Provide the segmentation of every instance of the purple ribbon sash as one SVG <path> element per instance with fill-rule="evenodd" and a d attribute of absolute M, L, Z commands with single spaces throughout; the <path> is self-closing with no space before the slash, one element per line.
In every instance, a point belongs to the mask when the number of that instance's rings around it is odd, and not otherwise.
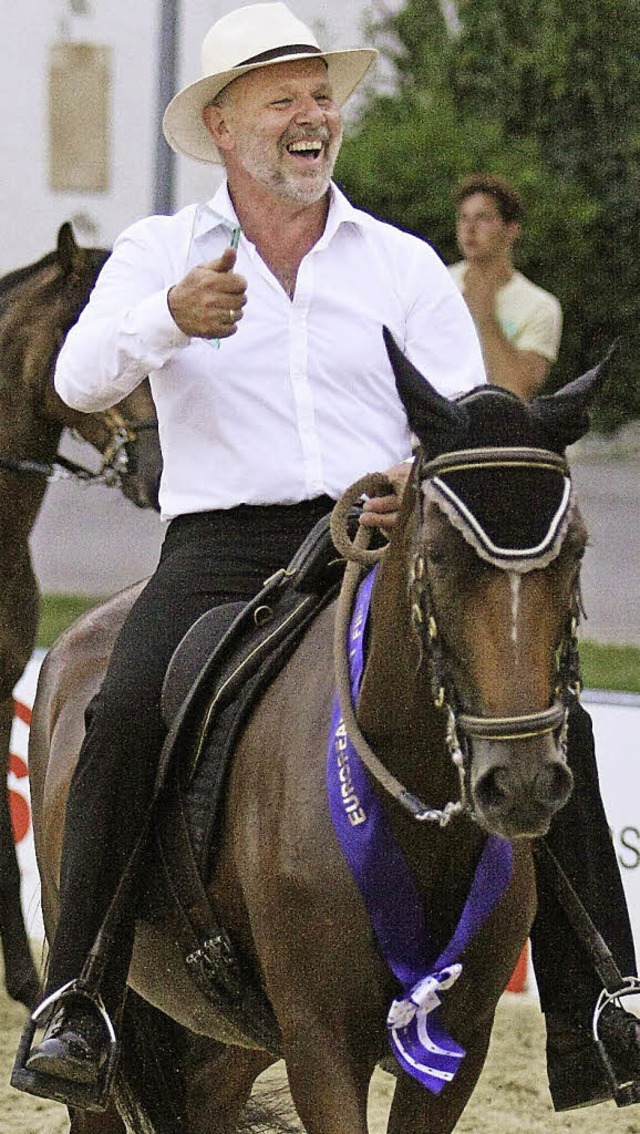
<path fill-rule="evenodd" d="M 438 1020 L 439 994 L 453 985 L 463 969 L 458 958 L 503 895 L 511 877 L 511 844 L 495 835 L 487 837 L 464 909 L 451 941 L 435 959 L 423 901 L 369 777 L 346 732 L 336 696 L 333 707 L 327 759 L 327 789 L 331 816 L 341 847 L 363 898 L 385 960 L 401 985 L 403 993 L 392 1002 L 387 1019 L 387 1033 L 391 1048 L 400 1065 L 433 1093 L 439 1093 L 454 1076 L 464 1056 L 465 1050 L 446 1034 Z M 348 638 L 352 703 L 357 701 L 365 660 L 363 642 L 376 568 L 363 581 L 355 602 Z"/>

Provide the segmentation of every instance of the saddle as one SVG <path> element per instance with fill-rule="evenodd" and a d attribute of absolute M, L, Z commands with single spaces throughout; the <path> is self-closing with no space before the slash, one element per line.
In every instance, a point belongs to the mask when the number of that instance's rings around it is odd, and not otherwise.
<path fill-rule="evenodd" d="M 315 617 L 337 596 L 346 564 L 333 547 L 327 515 L 318 522 L 287 567 L 277 572 L 248 604 L 232 603 L 207 611 L 184 636 L 169 663 L 162 694 L 162 711 L 168 726 L 159 775 L 162 786 L 153 826 L 161 865 L 159 882 L 147 899 L 146 918 L 169 904 L 178 909 L 180 945 L 189 974 L 240 1044 L 265 1048 L 278 1056 L 280 1045 L 278 1028 L 267 998 L 244 967 L 224 927 L 220 925 L 207 895 L 204 881 L 211 873 L 227 775 L 237 739 L 259 697 L 287 661 Z M 349 520 L 356 532 L 358 512 L 354 508 Z"/>

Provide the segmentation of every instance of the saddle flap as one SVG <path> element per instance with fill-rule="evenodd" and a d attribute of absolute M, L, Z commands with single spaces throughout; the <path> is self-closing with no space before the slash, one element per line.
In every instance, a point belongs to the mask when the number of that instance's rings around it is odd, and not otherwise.
<path fill-rule="evenodd" d="M 215 607 L 205 612 L 193 625 L 182 638 L 171 657 L 164 680 L 161 695 L 161 710 L 165 723 L 170 726 L 188 693 L 218 644 L 245 606 L 241 601 Z"/>

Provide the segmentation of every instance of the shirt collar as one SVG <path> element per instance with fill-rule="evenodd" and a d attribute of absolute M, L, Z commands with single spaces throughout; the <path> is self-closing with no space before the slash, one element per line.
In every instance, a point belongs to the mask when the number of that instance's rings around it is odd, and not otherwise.
<path fill-rule="evenodd" d="M 342 225 L 355 225 L 363 227 L 366 221 L 366 214 L 354 207 L 333 181 L 330 188 L 330 200 L 329 211 L 324 232 L 315 248 L 321 248 L 327 246 Z"/>
<path fill-rule="evenodd" d="M 221 183 L 214 196 L 208 201 L 197 205 L 193 229 L 193 238 L 196 239 L 209 233 L 221 227 L 229 231 L 239 224 L 228 190 L 226 180 Z"/>
<path fill-rule="evenodd" d="M 225 180 L 221 184 L 212 198 L 208 202 L 197 205 L 193 231 L 194 240 L 221 227 L 229 231 L 239 223 Z M 329 211 L 324 232 L 315 248 L 326 247 L 332 239 L 342 224 L 354 224 L 362 227 L 366 221 L 366 214 L 354 207 L 333 181 L 330 187 L 330 200 Z"/>

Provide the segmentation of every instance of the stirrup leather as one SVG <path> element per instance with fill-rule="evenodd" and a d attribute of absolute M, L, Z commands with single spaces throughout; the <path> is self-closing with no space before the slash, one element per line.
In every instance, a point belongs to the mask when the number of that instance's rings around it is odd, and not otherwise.
<path fill-rule="evenodd" d="M 73 980 L 47 997 L 30 1016 L 24 1028 L 16 1056 L 10 1080 L 11 1086 L 26 1093 L 60 1102 L 69 1106 L 102 1113 L 107 1108 L 117 1062 L 118 1046 L 114 1028 L 101 997 L 87 990 L 80 982 Z M 66 1000 L 85 998 L 101 1018 L 109 1044 L 109 1049 L 105 1065 L 96 1084 L 82 1084 L 38 1071 L 29 1070 L 26 1065 L 30 1056 L 37 1026 L 50 1011 Z"/>

